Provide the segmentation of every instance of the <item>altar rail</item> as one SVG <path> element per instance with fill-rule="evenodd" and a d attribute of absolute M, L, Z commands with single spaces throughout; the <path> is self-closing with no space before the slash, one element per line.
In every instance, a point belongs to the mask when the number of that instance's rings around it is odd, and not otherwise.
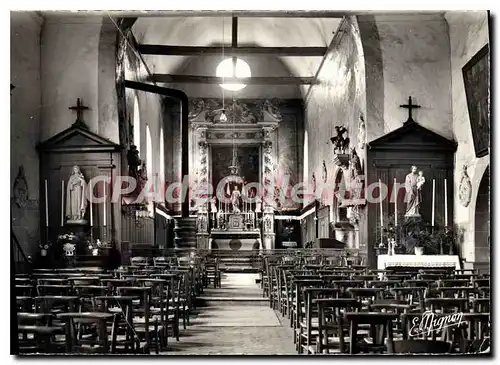
<path fill-rule="evenodd" d="M 287 249 L 259 250 L 238 250 L 240 251 L 211 249 L 212 250 L 190 249 L 169 249 L 154 247 L 146 247 L 142 245 L 132 245 L 129 258 L 138 256 L 151 258 L 156 257 L 180 257 L 193 256 L 215 258 L 222 260 L 232 259 L 237 260 L 245 259 L 254 267 L 259 267 L 264 257 L 274 256 L 275 257 L 317 257 L 318 259 L 325 258 L 332 262 L 337 262 L 337 259 L 345 258 L 347 260 L 352 261 L 356 264 L 366 264 L 366 256 L 357 249 L 333 249 L 329 248 Z"/>

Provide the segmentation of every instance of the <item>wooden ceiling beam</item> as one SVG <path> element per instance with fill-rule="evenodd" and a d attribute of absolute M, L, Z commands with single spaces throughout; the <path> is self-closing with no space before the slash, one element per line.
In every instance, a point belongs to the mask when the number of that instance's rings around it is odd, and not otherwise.
<path fill-rule="evenodd" d="M 261 77 L 239 78 L 221 78 L 213 76 L 180 75 L 168 74 L 153 74 L 149 81 L 152 81 L 164 83 L 171 83 L 210 84 L 222 84 L 223 82 L 227 84 L 265 85 L 309 85 L 317 83 L 314 77 Z"/>
<path fill-rule="evenodd" d="M 260 56 L 269 55 L 282 56 L 315 57 L 323 57 L 327 51 L 327 47 L 243 47 L 224 47 L 224 53 L 228 56 L 240 56 L 245 55 Z M 214 46 L 178 46 L 166 45 L 140 44 L 137 49 L 141 54 L 148 55 L 188 56 L 211 55 L 222 55 L 222 47 Z"/>
<path fill-rule="evenodd" d="M 160 10 L 125 11 L 106 11 L 105 13 L 111 16 L 122 17 L 228 17 L 251 18 L 338 18 L 348 15 L 355 15 L 359 12 L 351 11 L 326 11 L 322 10 L 298 11 L 226 11 L 205 10 L 197 11 Z M 85 13 L 95 13 L 102 16 L 103 11 L 85 11 Z M 55 13 L 55 11 L 46 11 L 43 13 Z M 374 13 L 366 11 L 362 13 Z M 62 11 L 58 11 L 60 14 Z"/>

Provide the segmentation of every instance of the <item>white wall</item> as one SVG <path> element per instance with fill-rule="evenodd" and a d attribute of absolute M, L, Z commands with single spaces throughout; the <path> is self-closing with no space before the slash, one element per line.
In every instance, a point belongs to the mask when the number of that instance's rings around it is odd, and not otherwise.
<path fill-rule="evenodd" d="M 474 234 L 475 230 L 474 218 L 478 188 L 484 173 L 489 163 L 490 155 L 480 158 L 476 158 L 475 153 L 462 73 L 462 68 L 482 47 L 488 43 L 488 20 L 486 11 L 470 12 L 446 12 L 445 17 L 449 27 L 451 59 L 452 90 L 451 88 L 453 111 L 453 133 L 458 145 L 455 161 L 455 196 L 454 200 L 455 214 L 455 220 L 458 226 L 464 229 L 464 241 L 462 249 L 462 254 L 468 262 L 490 260 L 485 257 L 475 258 Z M 468 165 L 468 173 L 471 179 L 472 187 L 472 193 L 471 202 L 468 207 L 461 206 L 458 199 L 458 187 L 460 182 L 463 163 Z"/>

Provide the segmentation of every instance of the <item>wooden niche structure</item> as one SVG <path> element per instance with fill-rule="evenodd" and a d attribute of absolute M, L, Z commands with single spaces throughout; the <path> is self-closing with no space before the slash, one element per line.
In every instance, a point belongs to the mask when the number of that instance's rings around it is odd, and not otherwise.
<path fill-rule="evenodd" d="M 367 244 L 369 265 L 375 268 L 377 259 L 374 248 L 381 243 L 381 216 L 378 184 L 379 180 L 387 186 L 387 197 L 382 200 L 383 221 L 386 228 L 389 220 L 394 221 L 395 203 L 393 196 L 394 178 L 401 187 L 397 196 L 398 226 L 402 223 L 406 209 L 404 184 L 406 175 L 410 172 L 413 165 L 417 166 L 418 170 L 423 172 L 426 181 L 423 185 L 421 194 L 422 200 L 419 210 L 422 220 L 430 225 L 432 220 L 432 183 L 434 178 L 436 183 L 435 206 L 435 226 L 443 227 L 445 214 L 444 210 L 445 204 L 444 184 L 447 184 L 447 192 L 448 226 L 453 223 L 453 182 L 454 154 L 458 146 L 455 142 L 421 126 L 412 119 L 410 114 L 408 121 L 401 127 L 369 143 L 367 151 L 366 178 L 367 187 L 366 192 L 368 211 L 368 221 Z"/>
<path fill-rule="evenodd" d="M 95 198 L 102 197 L 105 189 L 107 197 L 105 204 L 92 203 L 92 228 L 90 222 L 90 204 L 88 200 L 84 216 L 80 224 L 74 224 L 66 218 L 67 186 L 68 180 L 72 173 L 74 166 L 78 166 L 88 187 L 91 179 L 98 176 L 107 177 L 109 182 L 114 181 L 119 173 L 120 169 L 120 146 L 94 133 L 79 118 L 72 126 L 38 145 L 37 149 L 40 153 L 40 198 L 41 204 L 40 225 L 44 240 L 56 244 L 58 235 L 70 233 L 92 237 L 94 241 L 108 242 L 112 240 L 118 241 L 119 222 L 115 219 L 120 216 L 119 204 L 112 203 L 110 199 L 113 191 L 111 183 L 105 185 L 102 180 L 96 183 L 93 189 Z M 84 247 L 76 247 L 76 255 L 88 255 Z M 85 197 L 89 196 L 87 191 Z"/>

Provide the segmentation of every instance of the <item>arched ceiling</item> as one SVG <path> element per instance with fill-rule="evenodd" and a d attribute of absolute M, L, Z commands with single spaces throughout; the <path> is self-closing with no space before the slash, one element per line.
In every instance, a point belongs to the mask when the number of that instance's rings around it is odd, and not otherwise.
<path fill-rule="evenodd" d="M 238 21 L 238 46 L 275 47 L 328 47 L 342 18 L 304 18 L 286 17 L 282 18 L 266 17 L 261 18 L 253 17 L 240 17 Z M 147 44 L 181 46 L 219 46 L 223 44 L 227 47 L 231 46 L 232 34 L 232 17 L 215 17 L 139 17 L 131 30 L 139 44 Z M 279 76 L 314 77 L 322 61 L 322 56 L 254 56 L 248 56 L 248 61 L 252 70 L 252 76 Z M 193 58 L 210 58 L 222 59 L 222 55 L 184 56 L 143 55 L 152 73 L 171 74 L 189 74 L 187 65 L 193 62 Z M 197 75 L 204 76 L 215 76 L 215 66 L 218 60 L 213 61 L 207 60 L 205 69 L 196 68 Z M 272 87 L 275 90 L 290 88 L 289 85 Z M 282 63 L 282 70 L 268 66 Z M 246 89 L 263 87 L 255 85 L 250 85 Z M 289 92 L 282 95 L 290 96 Z M 219 85 L 211 85 L 215 88 Z"/>

